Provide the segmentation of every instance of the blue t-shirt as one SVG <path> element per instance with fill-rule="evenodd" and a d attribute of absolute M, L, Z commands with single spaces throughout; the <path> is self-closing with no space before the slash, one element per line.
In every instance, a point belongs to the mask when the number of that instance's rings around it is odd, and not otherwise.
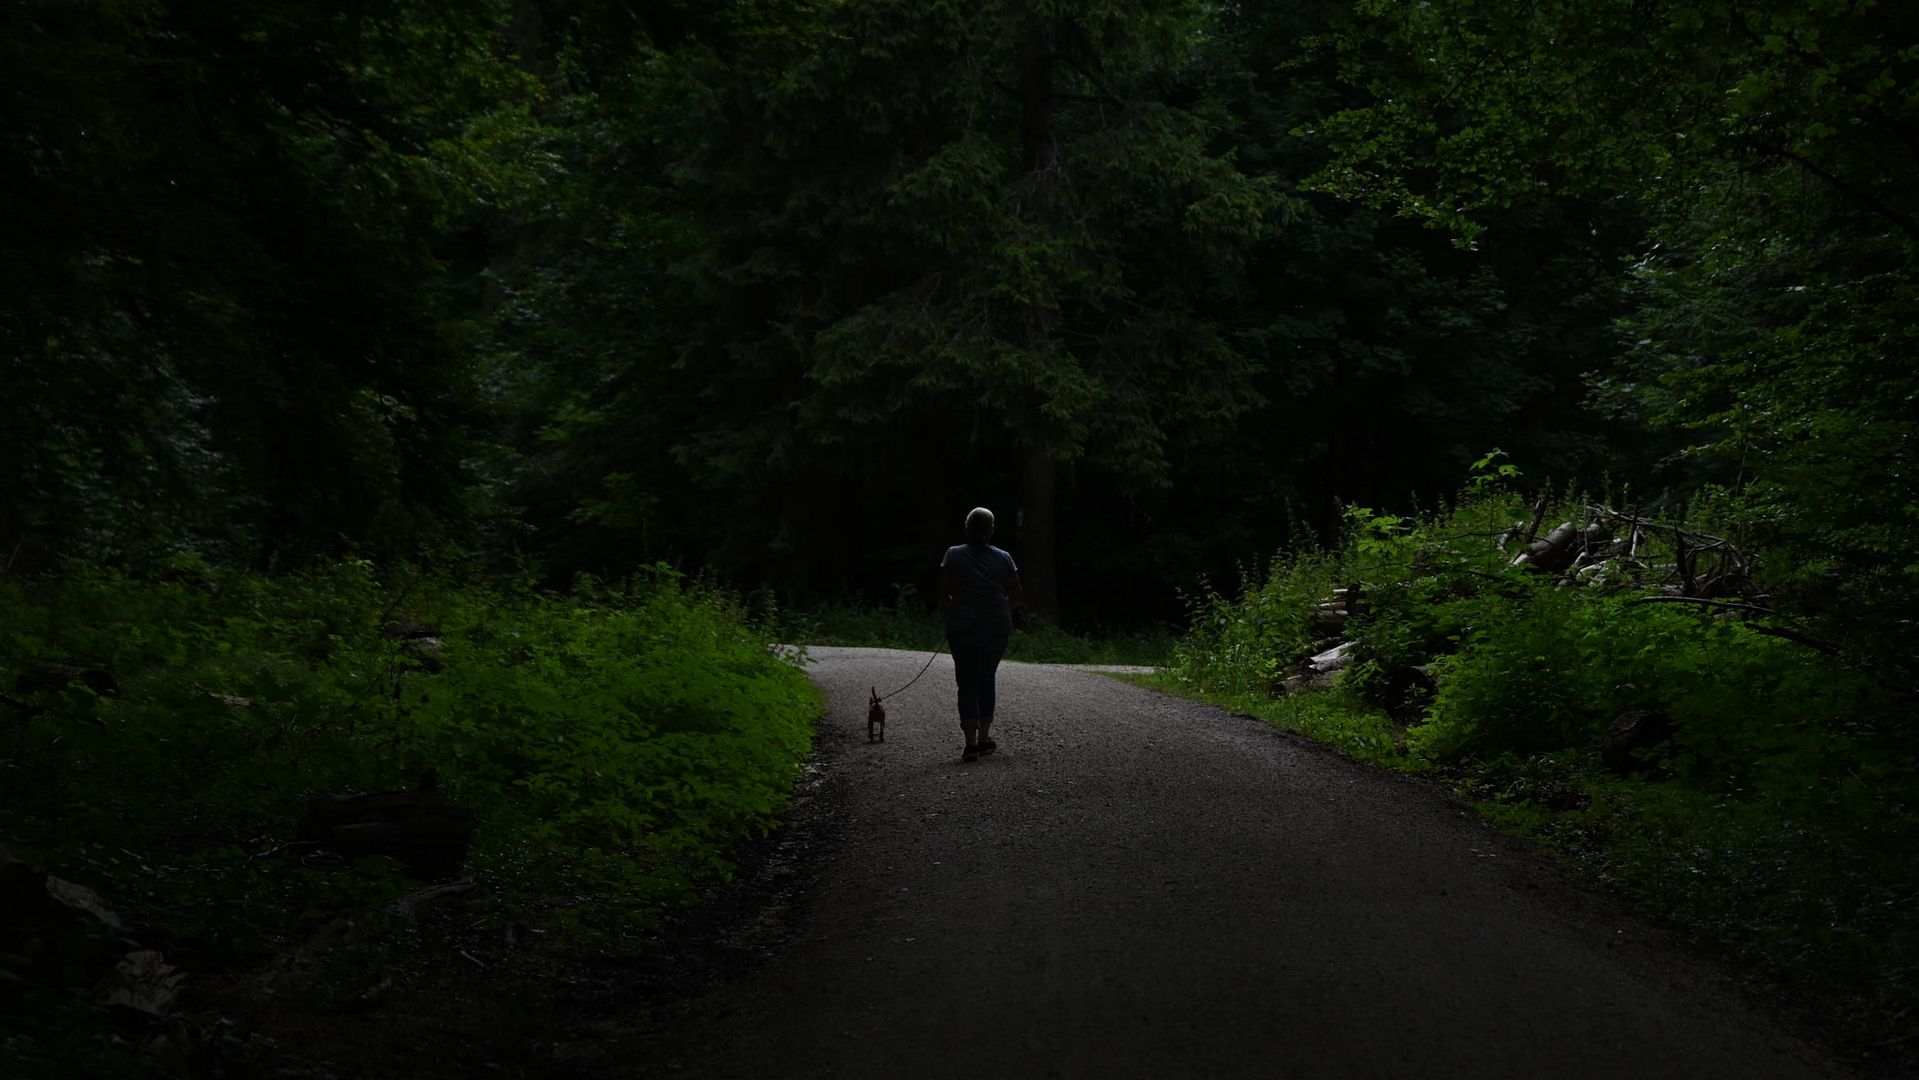
<path fill-rule="evenodd" d="M 1010 633 L 1011 623 L 1008 582 L 1019 570 L 1011 555 L 1002 549 L 985 544 L 963 544 L 948 548 L 940 565 L 948 574 L 951 598 L 948 605 L 946 621 L 948 629 L 961 628 L 996 629 Z"/>

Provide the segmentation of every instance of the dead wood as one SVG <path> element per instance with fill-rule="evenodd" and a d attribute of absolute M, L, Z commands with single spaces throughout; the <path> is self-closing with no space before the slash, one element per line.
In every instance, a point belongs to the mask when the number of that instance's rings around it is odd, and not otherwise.
<path fill-rule="evenodd" d="M 1548 497 L 1543 491 L 1534 504 L 1531 520 L 1524 531 L 1523 542 L 1526 546 L 1534 543 L 1537 537 L 1539 528 L 1543 521 L 1547 506 Z"/>
<path fill-rule="evenodd" d="M 1571 565 L 1576 554 L 1574 542 L 1581 534 L 1581 530 L 1571 522 L 1565 522 L 1556 527 L 1547 537 L 1529 544 L 1524 552 L 1514 559 L 1512 565 L 1529 567 L 1537 570 L 1551 572 L 1565 569 Z"/>

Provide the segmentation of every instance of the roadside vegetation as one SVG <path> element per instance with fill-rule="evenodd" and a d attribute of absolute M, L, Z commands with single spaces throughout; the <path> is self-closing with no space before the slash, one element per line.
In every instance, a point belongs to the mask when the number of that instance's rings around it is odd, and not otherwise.
<path fill-rule="evenodd" d="M 803 643 L 816 645 L 878 647 L 931 652 L 946 646 L 940 615 L 927 610 L 910 589 L 903 589 L 892 607 L 871 606 L 852 602 L 820 606 L 782 615 L 790 634 Z M 1088 631 L 1071 631 L 1034 614 L 1023 615 L 1009 645 L 1007 660 L 1037 663 L 1094 664 L 1157 666 L 1166 662 L 1179 638 L 1172 627 L 1158 624 L 1130 627 L 1102 627 Z"/>
<path fill-rule="evenodd" d="M 730 595 L 659 569 L 621 586 L 590 582 L 565 595 L 352 561 L 276 577 L 183 564 L 159 579 L 83 567 L 33 579 L 0 579 L 0 686 L 0 843 L 11 849 L 10 875 L 35 867 L 95 893 L 133 938 L 203 985 L 271 964 L 337 921 L 369 920 L 431 879 L 382 854 L 344 860 L 332 844 L 304 843 L 297 833 L 312 794 L 431 790 L 472 815 L 465 874 L 475 881 L 478 917 L 567 940 L 643 947 L 668 916 L 729 875 L 733 845 L 771 827 L 788 803 L 821 703 L 797 663 L 776 657 Z M 0 978 L 28 991 L 4 1010 L 23 1025 L 2 1050 L 30 1075 L 97 996 L 103 972 L 89 967 L 71 922 L 24 927 L 25 943 L 1 951 Z M 352 997 L 381 974 L 372 960 L 313 994 Z"/>
<path fill-rule="evenodd" d="M 0 11 L 0 197 L 0 303 L 0 841 L 0 901 L 46 913 L 46 875 L 95 889 L 172 962 L 236 971 L 339 914 L 413 888 L 377 858 L 328 865 L 296 828 L 312 793 L 424 789 L 474 815 L 468 863 L 509 921 L 640 938 L 725 869 L 725 851 L 778 816 L 818 701 L 768 641 L 937 648 L 930 555 L 972 504 L 996 509 L 1036 610 L 1013 660 L 1171 664 L 1169 686 L 1247 707 L 1375 761 L 1446 776 L 1502 821 L 1813 984 L 1910 1001 L 1919 970 L 1912 808 L 1919 667 L 1919 6 L 1860 0 L 1085 2 L 453 0 L 355 5 L 22 0 Z M 88 978 L 50 968 L 0 908 L 0 1012 L 20 985 L 71 998 Z M 1544 573 L 1513 565 L 1520 546 L 1599 523 L 1631 549 Z M 1490 458 L 1458 504 L 1432 509 L 1489 443 L 1598 497 L 1519 495 L 1513 466 Z M 1232 591 L 1188 590 L 1304 536 Z M 1183 643 L 1139 621 L 1190 617 Z M 410 570 L 431 553 L 471 575 Z"/>
<path fill-rule="evenodd" d="M 1458 503 L 1410 518 L 1353 509 L 1338 546 L 1283 553 L 1230 594 L 1208 587 L 1189 597 L 1190 629 L 1153 685 L 1241 710 L 1386 768 L 1436 776 L 1505 830 L 1539 841 L 1582 877 L 1614 887 L 1653 913 L 1767 966 L 1804 990 L 1868 1004 L 1866 1027 L 1896 1019 L 1919 995 L 1919 831 L 1912 824 L 1919 801 L 1911 692 L 1866 652 L 1837 646 L 1844 628 L 1809 615 L 1785 616 L 1792 573 L 1804 560 L 1785 548 L 1726 555 L 1753 565 L 1742 587 L 1755 597 L 1699 596 L 1700 580 L 1681 583 L 1682 565 L 1698 572 L 1724 553 L 1674 550 L 1675 536 L 1756 534 L 1739 501 L 1722 492 L 1698 500 L 1684 530 L 1648 526 L 1628 539 L 1596 543 L 1559 571 L 1516 564 L 1526 521 L 1586 523 L 1603 503 L 1566 493 L 1537 503 L 1497 489 L 1490 469 Z M 1636 574 L 1618 553 L 1633 545 Z M 1329 603 L 1344 588 L 1351 603 Z"/>

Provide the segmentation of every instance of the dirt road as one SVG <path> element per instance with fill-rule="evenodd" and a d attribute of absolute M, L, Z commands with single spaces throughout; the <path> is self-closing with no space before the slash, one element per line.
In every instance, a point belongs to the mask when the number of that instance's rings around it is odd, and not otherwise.
<path fill-rule="evenodd" d="M 1601 901 L 1582 898 L 1427 787 L 1376 773 L 1245 718 L 1072 669 L 1013 664 L 1002 667 L 998 754 L 962 765 L 947 659 L 892 703 L 887 743 L 865 745 L 866 689 L 903 684 L 925 656 L 881 650 L 815 648 L 812 672 L 831 703 L 820 738 L 835 741 L 822 782 L 837 826 L 779 949 L 752 972 L 681 1005 L 591 1070 L 637 1076 L 815 1077 L 1773 1078 L 1844 1075 L 1807 1046 L 1745 1007 L 1731 982 Z"/>

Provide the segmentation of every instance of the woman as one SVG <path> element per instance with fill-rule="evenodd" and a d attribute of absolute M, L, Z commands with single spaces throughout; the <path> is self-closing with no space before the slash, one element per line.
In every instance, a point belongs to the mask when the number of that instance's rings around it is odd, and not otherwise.
<path fill-rule="evenodd" d="M 1012 608 L 1023 607 L 1025 602 L 1016 564 L 1009 553 L 990 544 L 994 528 L 994 514 L 982 506 L 969 512 L 964 524 L 967 543 L 949 548 L 942 559 L 938 594 L 956 674 L 960 723 L 965 739 L 962 761 L 973 762 L 997 748 L 990 735 L 995 709 L 997 667 L 1006 650 L 1012 629 Z"/>

